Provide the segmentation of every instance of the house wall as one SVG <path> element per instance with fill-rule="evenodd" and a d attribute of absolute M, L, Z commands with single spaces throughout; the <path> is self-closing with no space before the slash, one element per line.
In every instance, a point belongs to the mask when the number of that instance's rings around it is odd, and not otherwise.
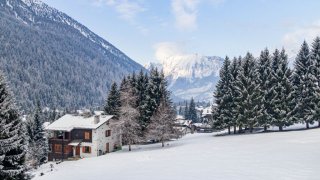
<path fill-rule="evenodd" d="M 101 155 L 107 153 L 107 145 L 105 144 L 109 143 L 109 152 L 115 151 L 114 150 L 115 144 L 121 147 L 122 146 L 121 141 L 120 129 L 119 128 L 115 128 L 111 129 L 111 127 L 106 123 L 105 123 L 98 128 L 94 130 L 92 130 L 92 142 L 83 142 L 82 141 L 81 146 L 90 146 L 91 148 L 91 153 L 83 153 L 81 147 L 80 152 L 80 157 L 84 158 L 89 157 L 93 157 Z M 107 137 L 106 136 L 106 132 L 107 130 L 111 130 L 111 136 Z"/>

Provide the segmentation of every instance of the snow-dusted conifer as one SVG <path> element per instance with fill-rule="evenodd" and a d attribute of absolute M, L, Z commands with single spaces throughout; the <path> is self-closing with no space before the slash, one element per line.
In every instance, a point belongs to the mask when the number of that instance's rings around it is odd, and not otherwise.
<path fill-rule="evenodd" d="M 193 98 L 191 98 L 188 112 L 188 117 L 191 121 L 192 120 L 193 123 L 196 123 L 197 121 L 197 114 L 195 106 L 195 103 Z"/>
<path fill-rule="evenodd" d="M 317 97 L 315 101 L 317 105 L 315 106 L 314 119 L 318 121 L 318 125 L 320 128 L 320 91 L 319 93 L 320 85 L 320 38 L 319 36 L 315 38 L 312 44 L 312 48 L 310 54 L 310 58 L 314 66 L 314 72 L 313 70 L 314 77 L 316 81 L 316 88 L 314 92 L 315 93 L 315 97 Z"/>
<path fill-rule="evenodd" d="M 258 117 L 260 113 L 259 108 L 259 101 L 260 95 L 259 84 L 257 84 L 257 74 L 255 69 L 256 67 L 255 60 L 251 53 L 247 53 L 247 55 L 243 58 L 242 63 L 237 80 L 236 85 L 237 83 L 237 89 L 239 96 L 237 102 L 237 107 L 239 115 L 238 116 L 238 122 L 240 132 L 243 126 L 247 126 L 250 128 L 250 132 L 253 132 L 253 127 L 257 125 Z"/>
<path fill-rule="evenodd" d="M 189 116 L 189 110 L 188 101 L 185 102 L 184 114 L 184 118 L 188 120 L 190 119 Z"/>
<path fill-rule="evenodd" d="M 271 78 L 271 82 L 270 86 L 271 90 L 270 96 L 272 100 L 270 104 L 271 109 L 269 114 L 270 114 L 272 118 L 271 120 L 271 124 L 279 127 L 279 130 L 282 131 L 284 126 L 292 124 L 292 108 L 293 102 L 292 97 L 292 86 L 290 81 L 290 77 L 291 73 L 288 67 L 287 56 L 284 50 L 280 52 L 277 48 L 274 53 L 272 58 L 271 73 L 272 77 Z"/>
<path fill-rule="evenodd" d="M 107 98 L 105 108 L 104 106 L 104 110 L 107 114 L 112 115 L 114 115 L 118 120 L 119 116 L 121 103 L 120 102 L 120 93 L 118 89 L 117 83 L 114 82 L 112 85 Z"/>
<path fill-rule="evenodd" d="M 222 129 L 226 127 L 228 127 L 228 132 L 230 135 L 230 128 L 232 125 L 232 110 L 231 103 L 232 99 L 231 88 L 231 79 L 230 66 L 231 62 L 227 56 L 224 61 L 223 66 L 220 71 L 220 79 L 217 84 L 216 86 L 216 90 L 214 94 L 215 100 L 217 105 L 217 109 L 214 115 L 214 122 L 213 124 L 214 128 L 218 129 Z"/>
<path fill-rule="evenodd" d="M 28 178 L 26 174 L 25 156 L 26 152 L 25 131 L 24 125 L 21 120 L 18 110 L 15 105 L 14 100 L 5 80 L 4 76 L 0 72 L 0 179 L 7 180 L 24 179 Z"/>
<path fill-rule="evenodd" d="M 294 103 L 296 104 L 294 109 L 294 113 L 293 118 L 294 116 L 295 121 L 302 122 L 306 122 L 306 128 L 309 128 L 309 124 L 314 122 L 315 115 L 314 115 L 317 104 L 317 92 L 319 92 L 318 87 L 316 84 L 317 80 L 316 80 L 313 72 L 315 69 L 315 65 L 310 57 L 310 54 L 308 44 L 304 41 L 298 54 L 295 61 L 295 68 L 292 79 L 293 87 L 293 91 Z"/>
<path fill-rule="evenodd" d="M 264 127 L 264 131 L 266 131 L 268 126 L 270 126 L 271 122 L 271 117 L 269 113 L 270 111 L 270 105 L 271 101 L 270 94 L 270 90 L 271 70 L 271 57 L 269 53 L 269 51 L 266 47 L 266 49 L 262 51 L 258 60 L 257 66 L 256 71 L 257 69 L 257 84 L 258 82 L 260 88 L 261 96 L 259 99 L 260 109 L 260 114 L 258 120 L 258 124 L 263 127 Z"/>
<path fill-rule="evenodd" d="M 230 67 L 231 79 L 231 97 L 232 99 L 230 105 L 232 117 L 231 123 L 232 123 L 234 134 L 236 134 L 237 121 L 239 113 L 238 114 L 237 105 L 238 102 L 237 102 L 239 94 L 237 90 L 237 80 L 239 73 L 239 69 L 241 66 L 238 59 L 236 58 L 234 58 L 232 62 Z"/>

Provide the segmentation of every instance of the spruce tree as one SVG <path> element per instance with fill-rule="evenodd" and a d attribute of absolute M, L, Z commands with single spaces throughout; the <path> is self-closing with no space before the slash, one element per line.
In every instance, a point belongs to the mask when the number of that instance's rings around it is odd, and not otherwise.
<path fill-rule="evenodd" d="M 259 84 L 261 96 L 259 99 L 260 109 L 260 115 L 258 118 L 258 124 L 263 127 L 264 127 L 264 131 L 266 131 L 268 126 L 270 126 L 271 122 L 271 117 L 269 113 L 270 111 L 270 105 L 271 101 L 270 92 L 271 69 L 271 57 L 268 49 L 264 49 L 266 50 L 262 51 L 258 60 L 257 66 L 256 71 L 257 69 L 257 83 Z"/>
<path fill-rule="evenodd" d="M 196 123 L 197 121 L 197 114 L 195 106 L 195 103 L 193 98 L 191 98 L 190 104 L 188 112 L 189 119 L 192 120 L 193 123 Z"/>
<path fill-rule="evenodd" d="M 239 113 L 238 114 L 237 106 L 237 102 L 239 94 L 237 90 L 237 80 L 239 73 L 239 68 L 241 67 L 239 63 L 237 58 L 234 58 L 232 62 L 230 67 L 231 79 L 231 85 L 230 89 L 231 91 L 231 101 L 230 105 L 231 111 L 232 120 L 231 121 L 233 128 L 234 134 L 236 134 L 237 121 Z"/>
<path fill-rule="evenodd" d="M 187 120 L 191 119 L 189 117 L 189 110 L 188 101 L 185 102 L 184 114 L 184 118 Z"/>
<path fill-rule="evenodd" d="M 230 128 L 232 125 L 232 109 L 231 105 L 232 101 L 231 86 L 231 78 L 232 80 L 230 69 L 231 63 L 228 57 L 226 57 L 223 64 L 222 68 L 220 71 L 220 79 L 217 84 L 216 89 L 214 96 L 217 106 L 216 114 L 214 116 L 214 125 L 216 129 L 222 129 L 226 127 L 228 127 L 228 132 L 230 135 Z"/>
<path fill-rule="evenodd" d="M 314 116 L 315 116 L 314 119 L 317 120 L 318 120 L 318 125 L 320 128 L 320 91 L 319 93 L 320 85 L 320 38 L 319 36 L 315 38 L 312 44 L 312 50 L 311 48 L 310 56 L 311 60 L 314 65 L 314 69 L 313 71 L 314 77 L 316 80 L 316 91 L 313 93 L 317 94 L 314 96 L 317 97 L 315 101 L 316 101 L 316 105 L 317 104 L 315 109 L 316 109 Z"/>
<path fill-rule="evenodd" d="M 258 118 L 261 112 L 259 110 L 259 100 L 261 96 L 259 84 L 257 82 L 257 71 L 255 70 L 256 66 L 254 57 L 248 52 L 242 61 L 242 64 L 236 84 L 237 88 L 237 92 L 240 94 L 237 100 L 237 109 L 239 114 L 238 117 L 239 130 L 241 130 L 243 126 L 250 128 L 250 132 L 253 132 L 253 127 L 257 125 Z"/>
<path fill-rule="evenodd" d="M 106 101 L 106 104 L 104 108 L 105 113 L 109 114 L 110 115 L 114 115 L 117 120 L 119 117 L 121 103 L 120 100 L 120 93 L 118 89 L 117 83 L 114 82 L 112 85 Z"/>
<path fill-rule="evenodd" d="M 24 179 L 28 179 L 26 173 L 25 156 L 26 152 L 25 129 L 23 124 L 20 118 L 19 111 L 15 105 L 14 100 L 3 75 L 0 72 L 0 179 L 7 180 Z"/>
<path fill-rule="evenodd" d="M 279 127 L 279 130 L 282 131 L 284 126 L 292 124 L 292 109 L 293 103 L 292 86 L 290 80 L 291 73 L 288 67 L 287 56 L 284 50 L 280 52 L 277 48 L 272 56 L 271 82 L 270 86 L 271 90 L 270 94 L 271 100 L 270 108 L 271 124 Z"/>
<path fill-rule="evenodd" d="M 43 118 L 41 106 L 39 100 L 37 100 L 36 109 L 34 116 L 34 127 L 33 131 L 34 135 L 33 136 L 33 140 L 36 146 L 37 150 L 38 153 L 36 154 L 39 165 L 40 165 L 46 162 L 47 161 L 48 151 L 48 144 L 45 131 L 43 125 L 44 120 Z"/>
<path fill-rule="evenodd" d="M 314 115 L 317 104 L 317 94 L 318 88 L 316 84 L 317 80 L 315 78 L 313 71 L 315 69 L 315 65 L 310 57 L 310 54 L 308 44 L 304 41 L 298 54 L 295 61 L 295 69 L 292 77 L 294 102 L 296 105 L 294 109 L 294 120 L 300 122 L 306 122 L 306 128 L 309 128 L 309 124 L 314 122 Z"/>

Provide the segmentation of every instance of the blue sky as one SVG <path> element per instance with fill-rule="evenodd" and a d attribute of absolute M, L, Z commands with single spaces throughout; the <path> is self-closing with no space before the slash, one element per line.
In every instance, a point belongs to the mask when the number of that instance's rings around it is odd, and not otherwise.
<path fill-rule="evenodd" d="M 228 56 L 235 56 L 244 55 L 248 50 L 258 56 L 260 51 L 266 47 L 272 49 L 285 47 L 290 55 L 295 53 L 304 39 L 311 42 L 314 37 L 320 34 L 320 1 L 316 0 L 42 0 L 48 4 L 66 13 L 117 47 L 133 59 L 143 65 L 150 61 L 155 62 L 170 56 L 195 53 L 203 55 Z"/>

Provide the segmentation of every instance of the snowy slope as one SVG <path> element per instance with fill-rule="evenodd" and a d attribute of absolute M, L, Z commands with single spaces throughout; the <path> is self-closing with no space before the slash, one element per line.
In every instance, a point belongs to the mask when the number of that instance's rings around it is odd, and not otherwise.
<path fill-rule="evenodd" d="M 142 180 L 192 180 L 196 179 L 207 180 L 219 179 L 230 180 L 254 180 L 258 179 L 297 180 L 303 179 L 314 180 L 318 180 L 318 170 L 320 167 L 319 159 L 320 155 L 320 145 L 319 141 L 320 133 L 320 129 L 312 129 L 312 130 L 256 134 L 250 135 L 222 136 L 213 136 L 213 134 L 199 134 L 189 135 L 179 140 L 169 143 L 170 145 L 162 149 L 159 144 L 137 146 L 132 152 L 128 152 L 126 147 L 122 151 L 95 158 L 85 159 L 77 161 L 65 162 L 55 166 L 53 172 L 47 172 L 48 168 L 42 167 L 37 173 L 44 172 L 45 176 L 34 178 L 37 180 L 54 180 L 58 179 L 79 180 L 95 179 Z"/>
<path fill-rule="evenodd" d="M 207 101 L 212 99 L 212 94 L 214 90 L 216 84 L 219 78 L 219 71 L 221 66 L 223 62 L 222 58 L 214 56 L 204 56 L 196 54 L 190 55 L 180 55 L 169 57 L 158 64 L 148 64 L 147 68 L 154 66 L 163 69 L 164 72 L 169 81 L 169 88 L 173 93 L 173 95 L 179 99 L 191 99 L 192 96 L 197 100 L 202 100 Z"/>

